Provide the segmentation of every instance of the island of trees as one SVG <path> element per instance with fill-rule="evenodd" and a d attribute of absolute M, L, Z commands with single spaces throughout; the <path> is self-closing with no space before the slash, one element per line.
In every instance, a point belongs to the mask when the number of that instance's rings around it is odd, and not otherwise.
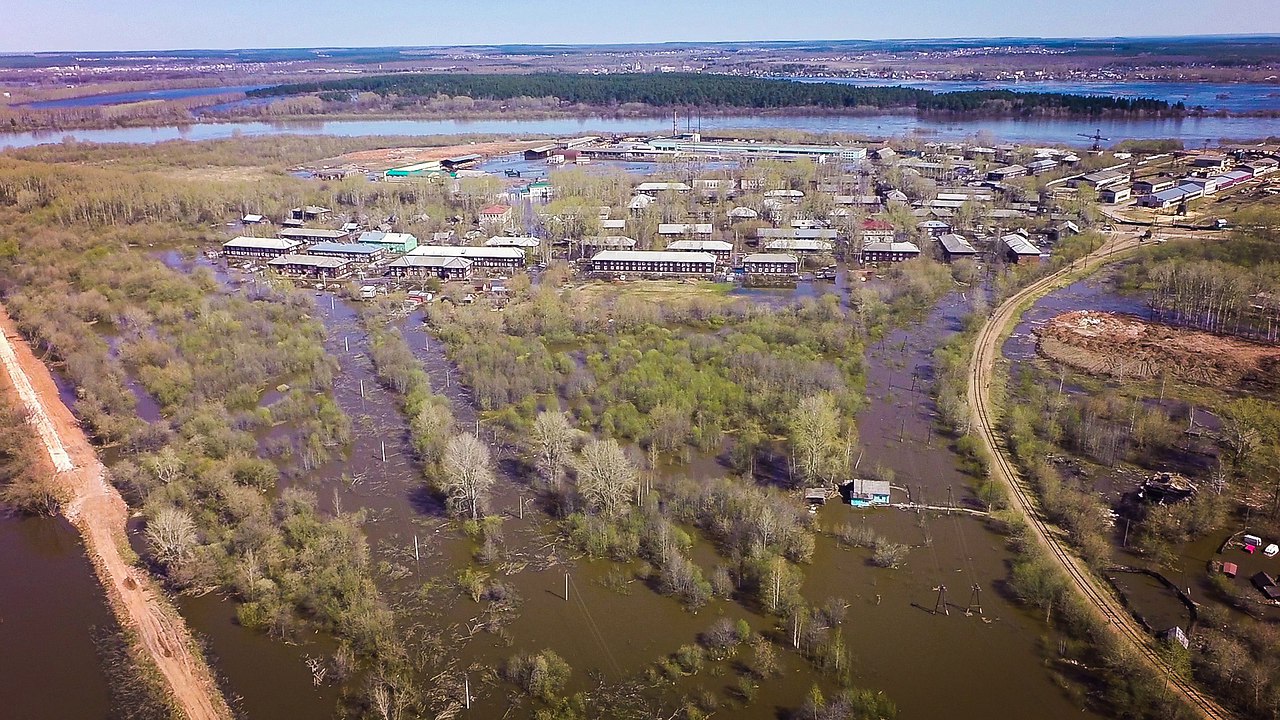
<path fill-rule="evenodd" d="M 940 93 L 907 87 L 864 87 L 839 83 L 813 83 L 722 75 L 683 73 L 591 75 L 552 74 L 510 74 L 456 75 L 407 73 L 275 86 L 249 92 L 249 96 L 261 98 L 315 94 L 323 101 L 341 103 L 362 92 L 399 100 L 445 96 L 461 96 L 485 100 L 507 100 L 525 97 L 554 97 L 564 104 L 605 107 L 636 103 L 656 107 L 693 107 L 711 110 L 764 110 L 790 108 L 809 108 L 827 111 L 912 109 L 924 113 L 976 113 L 1010 115 L 1047 114 L 1090 115 L 1119 114 L 1176 114 L 1185 111 L 1182 103 L 1171 105 L 1163 100 L 989 90 Z"/>

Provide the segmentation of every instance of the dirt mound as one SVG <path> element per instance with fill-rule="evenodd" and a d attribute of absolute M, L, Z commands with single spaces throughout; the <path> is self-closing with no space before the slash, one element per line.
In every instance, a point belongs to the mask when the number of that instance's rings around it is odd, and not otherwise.
<path fill-rule="evenodd" d="M 1039 352 L 1051 359 L 1093 373 L 1119 378 L 1151 378 L 1166 372 L 1177 379 L 1203 384 L 1273 389 L 1278 387 L 1277 371 L 1280 367 L 1280 348 L 1212 334 L 1147 322 L 1135 317 L 1103 312 L 1075 311 L 1054 317 L 1037 331 Z"/>

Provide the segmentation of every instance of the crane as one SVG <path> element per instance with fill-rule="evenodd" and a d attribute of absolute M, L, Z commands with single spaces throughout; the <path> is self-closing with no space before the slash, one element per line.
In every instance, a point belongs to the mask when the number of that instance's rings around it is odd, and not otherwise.
<path fill-rule="evenodd" d="M 1076 133 L 1082 137 L 1092 139 L 1094 142 L 1091 148 L 1092 151 L 1099 151 L 1101 148 L 1100 142 L 1111 140 L 1109 138 L 1102 136 L 1099 128 L 1092 134 Z"/>

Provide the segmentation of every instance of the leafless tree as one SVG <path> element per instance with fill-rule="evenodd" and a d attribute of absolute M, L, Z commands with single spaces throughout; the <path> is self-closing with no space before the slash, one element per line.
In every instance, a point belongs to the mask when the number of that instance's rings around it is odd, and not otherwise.
<path fill-rule="evenodd" d="M 613 517 L 621 513 L 637 485 L 638 474 L 635 466 L 614 439 L 592 441 L 584 447 L 577 462 L 578 489 L 588 506 L 598 511 L 605 517 Z"/>
<path fill-rule="evenodd" d="M 533 437 L 549 486 L 558 487 L 563 468 L 572 450 L 576 432 L 563 412 L 544 411 L 537 416 L 533 425 Z"/>
<path fill-rule="evenodd" d="M 157 513 L 156 517 L 147 524 L 145 535 L 157 560 L 166 566 L 179 567 L 189 558 L 192 551 L 199 540 L 196 526 L 190 515 L 185 511 L 172 506 L 166 506 Z"/>
<path fill-rule="evenodd" d="M 442 462 L 445 489 L 451 506 L 457 512 L 469 514 L 472 519 L 478 519 L 481 504 L 495 480 L 488 448 L 473 434 L 465 432 L 451 438 L 444 451 Z"/>

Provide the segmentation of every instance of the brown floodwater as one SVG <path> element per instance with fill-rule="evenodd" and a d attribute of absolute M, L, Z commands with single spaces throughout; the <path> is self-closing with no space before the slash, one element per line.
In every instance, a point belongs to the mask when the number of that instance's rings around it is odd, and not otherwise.
<path fill-rule="evenodd" d="M 27 720 L 110 717 L 113 710 L 107 679 L 93 638 L 113 630 L 115 623 L 76 531 L 62 518 L 22 517 L 0 513 L 0 716 Z"/>

